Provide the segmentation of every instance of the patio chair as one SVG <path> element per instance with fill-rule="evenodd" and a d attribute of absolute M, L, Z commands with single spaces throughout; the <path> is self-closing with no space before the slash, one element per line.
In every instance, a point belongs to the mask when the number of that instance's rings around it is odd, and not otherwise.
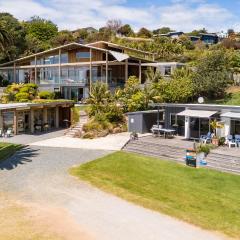
<path fill-rule="evenodd" d="M 10 137 L 12 134 L 12 129 L 8 129 L 6 132 L 6 137 Z"/>
<path fill-rule="evenodd" d="M 233 147 L 237 147 L 237 141 L 236 143 L 235 138 L 234 140 L 232 135 L 229 135 L 227 138 L 227 144 L 229 147 L 229 148 Z"/>
<path fill-rule="evenodd" d="M 235 141 L 238 147 L 240 147 L 240 135 L 235 135 Z"/>
<path fill-rule="evenodd" d="M 205 144 L 210 143 L 211 143 L 212 135 L 212 133 L 210 132 L 208 132 L 207 135 L 201 135 L 200 140 L 200 142 Z"/>

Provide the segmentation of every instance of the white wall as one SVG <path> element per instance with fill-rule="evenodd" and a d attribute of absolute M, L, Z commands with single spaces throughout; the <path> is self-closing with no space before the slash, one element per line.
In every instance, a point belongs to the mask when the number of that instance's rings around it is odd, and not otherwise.
<path fill-rule="evenodd" d="M 185 139 L 189 139 L 190 137 L 190 117 L 187 117 L 186 115 L 185 120 Z"/>

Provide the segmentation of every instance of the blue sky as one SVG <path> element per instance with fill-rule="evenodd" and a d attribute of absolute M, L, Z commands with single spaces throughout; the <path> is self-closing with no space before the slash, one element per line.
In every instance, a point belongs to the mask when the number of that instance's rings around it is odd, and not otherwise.
<path fill-rule="evenodd" d="M 106 21 L 110 19 L 119 19 L 124 23 L 130 23 L 136 31 L 141 27 L 146 27 L 150 29 L 154 29 L 165 26 L 168 26 L 176 30 L 188 31 L 205 27 L 210 31 L 214 32 L 225 31 L 230 27 L 240 32 L 240 0 L 136 0 L 72 0 L 0 0 L 0 11 L 10 12 L 16 17 L 21 20 L 28 20 L 32 15 L 37 15 L 51 20 L 59 26 L 59 29 L 73 29 L 90 26 L 98 28 L 105 25 Z"/>

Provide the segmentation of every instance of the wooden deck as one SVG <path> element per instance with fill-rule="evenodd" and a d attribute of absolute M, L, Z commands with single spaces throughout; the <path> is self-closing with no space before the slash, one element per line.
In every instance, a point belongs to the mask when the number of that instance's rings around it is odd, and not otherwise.
<path fill-rule="evenodd" d="M 189 148 L 193 148 L 194 142 L 194 141 L 184 139 L 183 137 L 177 136 L 173 138 L 169 139 L 166 139 L 162 137 L 155 137 L 151 135 L 147 135 L 149 136 L 143 136 L 139 138 L 145 142 L 149 142 L 149 144 L 153 143 L 156 144 L 170 146 L 186 149 Z"/>
<path fill-rule="evenodd" d="M 184 149 L 193 148 L 194 144 L 194 141 L 192 140 L 187 140 L 182 137 L 178 136 L 175 137 L 171 139 L 165 139 L 162 137 L 155 137 L 151 135 L 147 135 L 149 136 L 143 136 L 139 138 L 142 140 L 144 140 L 144 142 L 148 142 L 149 144 L 153 143 L 156 144 L 169 146 L 176 147 Z M 228 148 L 228 146 L 221 146 L 223 147 L 219 147 L 211 151 L 213 153 L 221 154 L 230 156 L 235 157 L 240 157 L 240 148 L 235 147 L 233 148 Z"/>

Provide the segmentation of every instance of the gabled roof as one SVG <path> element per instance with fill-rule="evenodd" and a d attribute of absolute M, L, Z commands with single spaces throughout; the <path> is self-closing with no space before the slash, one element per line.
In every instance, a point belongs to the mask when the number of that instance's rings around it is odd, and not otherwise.
<path fill-rule="evenodd" d="M 73 43 L 66 44 L 58 47 L 49 49 L 35 54 L 32 54 L 28 56 L 20 58 L 17 59 L 3 64 L 0 64 L 0 66 L 4 66 L 9 64 L 18 62 L 24 60 L 28 60 L 26 59 L 32 58 L 36 56 L 39 56 L 44 54 L 53 52 L 60 49 L 69 49 L 77 47 L 83 47 L 87 48 L 101 51 L 106 52 L 107 52 L 107 50 L 102 48 L 99 48 L 82 44 L 73 42 Z"/>
<path fill-rule="evenodd" d="M 144 51 L 128 47 L 113 43 L 105 41 L 96 41 L 98 42 L 95 42 L 91 43 L 85 45 L 87 46 L 92 46 L 98 44 L 105 44 L 110 47 L 114 47 L 116 48 L 129 50 L 145 54 L 153 55 L 155 54 L 147 51 Z"/>
<path fill-rule="evenodd" d="M 17 59 L 6 63 L 0 64 L 0 67 L 3 67 L 7 65 L 15 63 L 20 61 L 27 60 L 36 56 L 40 56 L 45 54 L 53 52 L 60 49 L 73 49 L 79 47 L 83 47 L 91 49 L 98 50 L 104 52 L 108 52 L 113 55 L 110 50 L 105 49 L 103 48 L 95 47 L 94 45 L 99 43 L 103 43 L 106 44 L 111 47 L 114 47 L 122 49 L 130 50 L 136 52 L 138 52 L 144 54 L 155 55 L 152 53 L 143 51 L 132 48 L 126 47 L 116 44 L 108 42 L 103 41 L 100 41 L 96 42 L 88 44 L 82 44 L 74 42 L 72 43 L 67 44 L 54 48 L 49 49 L 35 54 L 32 54 L 28 56 L 20 58 Z M 133 56 L 133 58 L 137 58 L 135 57 Z M 145 60 L 147 59 L 143 59 L 141 60 Z M 141 59 L 140 57 L 139 59 Z"/>

